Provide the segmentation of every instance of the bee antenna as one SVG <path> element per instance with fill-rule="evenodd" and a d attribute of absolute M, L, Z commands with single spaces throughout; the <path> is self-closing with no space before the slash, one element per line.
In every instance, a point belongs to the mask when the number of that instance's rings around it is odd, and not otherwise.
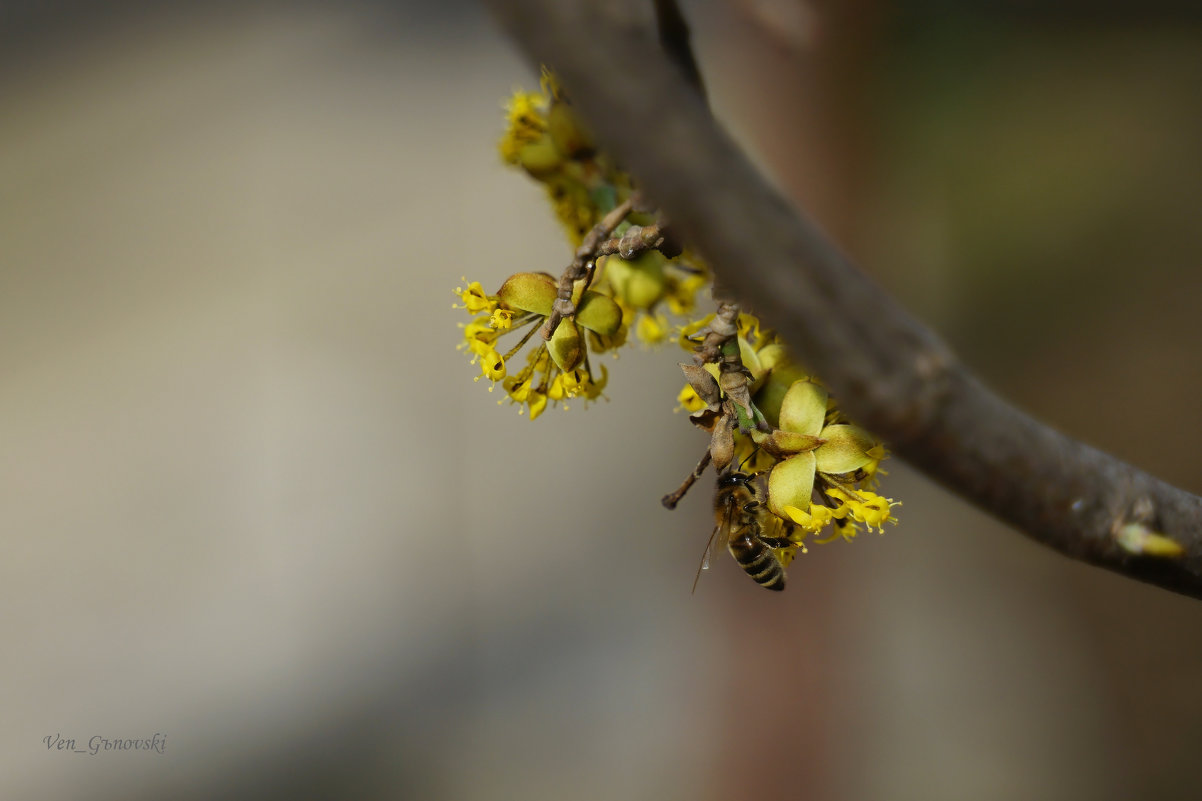
<path fill-rule="evenodd" d="M 760 450 L 760 446 L 756 445 L 749 455 L 740 463 L 738 470 L 742 473 L 744 465 L 754 457 Z"/>

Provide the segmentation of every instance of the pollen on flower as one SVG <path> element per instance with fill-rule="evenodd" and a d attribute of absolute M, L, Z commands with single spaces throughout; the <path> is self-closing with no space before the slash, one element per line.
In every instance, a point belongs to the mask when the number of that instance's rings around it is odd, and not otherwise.
<path fill-rule="evenodd" d="M 583 393 L 583 386 L 579 370 L 573 370 L 566 373 L 559 373 L 552 382 L 548 391 L 548 398 L 558 401 L 576 397 Z"/>
<path fill-rule="evenodd" d="M 508 309 L 496 308 L 492 313 L 490 320 L 490 324 L 492 328 L 502 330 L 508 329 L 512 327 L 515 311 Z"/>
<path fill-rule="evenodd" d="M 900 505 L 900 503 L 868 491 L 861 491 L 859 500 L 852 508 L 851 515 L 856 521 L 864 523 L 869 529 L 876 529 L 879 533 L 883 533 L 883 524 L 888 521 L 896 525 L 897 521 L 891 514 L 891 508 Z"/>

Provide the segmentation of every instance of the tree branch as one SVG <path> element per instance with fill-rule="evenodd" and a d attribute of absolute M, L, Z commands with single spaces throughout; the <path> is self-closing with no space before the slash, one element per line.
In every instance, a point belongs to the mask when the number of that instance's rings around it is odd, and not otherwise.
<path fill-rule="evenodd" d="M 1193 597 L 1202 598 L 1202 500 L 1043 425 L 1003 401 L 967 372 L 938 338 L 912 318 L 826 239 L 817 227 L 765 181 L 714 119 L 679 67 L 662 51 L 643 0 L 488 0 L 496 16 L 533 62 L 552 64 L 602 145 L 636 176 L 645 195 L 660 205 L 682 238 L 707 258 L 726 287 L 774 328 L 835 393 L 849 416 L 881 437 L 907 461 L 983 509 L 1068 556 Z M 1163 533 L 1185 550 L 1178 558 L 1155 557 L 1152 549 L 1140 552 L 1120 532 L 1133 526 Z"/>

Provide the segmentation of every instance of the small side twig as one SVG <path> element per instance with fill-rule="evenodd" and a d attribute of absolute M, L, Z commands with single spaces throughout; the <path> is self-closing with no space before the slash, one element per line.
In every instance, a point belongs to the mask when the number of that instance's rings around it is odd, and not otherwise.
<path fill-rule="evenodd" d="M 646 226 L 632 226 L 621 237 L 608 239 L 596 247 L 595 257 L 617 255 L 624 259 L 632 259 L 650 250 L 659 249 L 664 242 L 663 226 L 659 223 Z"/>
<path fill-rule="evenodd" d="M 664 506 L 673 510 L 711 460 L 719 474 L 728 471 L 733 459 L 735 447 L 734 430 L 747 434 L 755 427 L 770 429 L 762 415 L 757 412 L 750 398 L 750 371 L 743 365 L 738 340 L 739 305 L 726 301 L 718 301 L 718 309 L 714 319 L 701 333 L 701 340 L 694 355 L 695 366 L 681 364 L 687 380 L 707 407 L 690 416 L 691 422 L 710 432 L 711 440 L 703 458 L 694 471 L 677 490 L 663 499 Z M 719 364 L 719 376 L 716 382 L 708 372 L 699 368 L 707 364 Z"/>
<path fill-rule="evenodd" d="M 564 271 L 559 280 L 557 297 L 541 332 L 544 340 L 550 340 L 563 318 L 573 316 L 576 311 L 576 303 L 574 297 L 576 282 L 583 279 L 591 280 L 593 263 L 597 256 L 599 246 L 610 238 L 613 232 L 638 203 L 637 192 L 619 204 L 591 229 L 575 252 L 573 260 Z"/>
<path fill-rule="evenodd" d="M 695 482 L 701 477 L 712 458 L 709 448 L 705 452 L 692 472 L 675 491 L 663 497 L 661 501 L 668 510 L 673 510 Z"/>
<path fill-rule="evenodd" d="M 738 343 L 738 319 L 740 312 L 739 304 L 718 299 L 716 317 L 710 324 L 694 357 L 696 364 L 715 363 L 719 365 L 719 384 L 725 397 L 744 413 L 737 416 L 737 427 L 746 435 L 756 424 L 757 417 L 750 396 L 750 385 L 751 373 L 743 364 Z"/>

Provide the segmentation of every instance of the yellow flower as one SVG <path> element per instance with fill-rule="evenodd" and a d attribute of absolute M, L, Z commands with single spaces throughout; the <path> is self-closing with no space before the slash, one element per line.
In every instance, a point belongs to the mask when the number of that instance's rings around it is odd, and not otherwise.
<path fill-rule="evenodd" d="M 492 312 L 497 306 L 496 298 L 490 298 L 484 291 L 482 285 L 478 282 L 471 282 L 466 289 L 458 286 L 454 292 L 462 299 L 464 306 L 454 305 L 452 307 L 465 309 L 472 314 L 477 314 L 481 312 Z"/>
<path fill-rule="evenodd" d="M 790 506 L 803 510 L 810 509 L 816 473 L 833 476 L 853 473 L 872 461 L 867 452 L 877 444 L 863 429 L 847 424 L 825 425 L 829 396 L 824 388 L 811 380 L 798 380 L 790 387 L 781 404 L 779 428 L 768 435 L 758 435 L 760 441 L 774 452 L 788 454 L 772 471 L 769 477 L 769 507 L 779 517 L 786 517 L 785 507 Z"/>
<path fill-rule="evenodd" d="M 686 385 L 678 394 L 677 400 L 680 405 L 678 409 L 682 409 L 689 413 L 694 413 L 706 408 L 707 404 L 702 400 L 692 386 Z"/>
<path fill-rule="evenodd" d="M 514 310 L 497 308 L 492 313 L 490 320 L 490 324 L 493 328 L 502 330 L 511 328 L 513 319 L 515 314 Z"/>
<path fill-rule="evenodd" d="M 691 321 L 680 328 L 677 335 L 677 343 L 685 350 L 691 353 L 695 351 L 698 345 L 698 341 L 694 337 L 714 319 L 715 314 L 710 314 L 698 320 Z"/>
<path fill-rule="evenodd" d="M 809 510 L 817 466 L 815 451 L 821 443 L 818 436 L 826 415 L 827 392 L 821 386 L 809 381 L 797 381 L 787 391 L 780 413 L 780 428 L 764 439 L 778 450 L 791 453 L 774 467 L 769 476 L 769 508 L 778 517 L 787 518 L 785 507 L 790 506 L 804 511 Z"/>
<path fill-rule="evenodd" d="M 816 533 L 822 530 L 834 517 L 833 510 L 829 507 L 816 504 L 812 504 L 807 512 L 795 506 L 789 505 L 784 506 L 783 510 L 788 518 L 807 532 Z"/>
<path fill-rule="evenodd" d="M 464 340 L 457 348 L 469 350 L 481 363 L 481 374 L 475 379 L 486 378 L 493 382 L 501 381 L 508 400 L 518 406 L 521 414 L 529 407 L 532 420 L 538 417 L 549 403 L 579 396 L 589 401 L 599 398 L 609 377 L 603 366 L 599 378 L 589 369 L 584 333 L 612 341 L 619 336 L 622 312 L 612 298 L 587 290 L 580 295 L 575 316 L 564 318 L 549 343 L 536 337 L 551 309 L 557 296 L 557 284 L 551 276 L 540 273 L 521 273 L 508 278 L 495 296 L 486 294 L 478 283 L 456 290 L 465 303 L 457 308 L 480 309 L 471 323 L 464 325 Z M 533 338 L 536 342 L 527 352 L 527 366 L 511 375 L 506 364 Z M 514 346 L 503 354 L 497 348 L 498 339 L 520 327 L 523 332 Z"/>
<path fill-rule="evenodd" d="M 684 316 L 692 313 L 695 306 L 697 292 L 704 288 L 710 280 L 707 274 L 703 273 L 685 275 L 684 279 L 669 275 L 667 283 L 665 299 L 672 314 L 680 316 Z"/>
<path fill-rule="evenodd" d="M 576 397 L 583 393 L 583 387 L 587 380 L 586 375 L 576 368 L 568 372 L 562 372 L 553 380 L 547 395 L 554 400 L 561 400 Z"/>
<path fill-rule="evenodd" d="M 657 344 L 667 339 L 668 322 L 665 316 L 661 314 L 654 315 L 648 314 L 641 314 L 636 325 L 636 336 L 645 344 Z"/>
<path fill-rule="evenodd" d="M 548 401 L 548 397 L 546 393 L 539 392 L 535 391 L 529 396 L 528 403 L 530 410 L 530 420 L 534 420 L 545 410 Z"/>
<path fill-rule="evenodd" d="M 587 400 L 595 400 L 599 397 L 601 397 L 608 382 L 608 371 L 604 365 L 600 365 L 600 379 L 595 379 L 588 373 L 588 380 L 585 385 L 585 396 Z"/>
<path fill-rule="evenodd" d="M 748 341 L 755 340 L 759 340 L 761 336 L 760 321 L 753 315 L 746 313 L 740 313 L 737 321 L 739 337 Z"/>
<path fill-rule="evenodd" d="M 888 521 L 896 525 L 897 521 L 891 514 L 891 508 L 901 504 L 890 499 L 880 496 L 875 493 L 861 490 L 856 493 L 857 497 L 851 497 L 847 502 L 850 509 L 849 514 L 855 521 L 864 523 L 869 529 L 875 528 L 879 533 L 883 533 L 883 524 Z"/>
<path fill-rule="evenodd" d="M 461 350 L 465 349 L 476 355 L 483 355 L 494 346 L 499 334 L 487 321 L 488 317 L 480 316 L 471 323 L 464 325 L 464 341 L 456 347 Z"/>
<path fill-rule="evenodd" d="M 602 213 L 593 202 L 587 187 L 580 181 L 560 172 L 545 179 L 548 195 L 551 201 L 552 209 L 568 236 L 573 248 L 578 247 L 585 236 L 600 219 Z"/>
<path fill-rule="evenodd" d="M 486 377 L 491 381 L 495 382 L 506 378 L 506 369 L 504 359 L 495 349 L 490 349 L 480 356 L 481 358 L 482 375 L 476 378 Z"/>
<path fill-rule="evenodd" d="M 506 106 L 507 118 L 506 130 L 498 146 L 503 159 L 509 163 L 517 163 L 523 147 L 538 141 L 546 133 L 547 124 L 544 109 L 547 101 L 546 97 L 538 93 L 515 91 Z"/>
<path fill-rule="evenodd" d="M 525 378 L 513 377 L 506 381 L 504 386 L 510 398 L 517 403 L 526 403 L 530 397 L 533 390 L 533 377 L 532 373 Z"/>

